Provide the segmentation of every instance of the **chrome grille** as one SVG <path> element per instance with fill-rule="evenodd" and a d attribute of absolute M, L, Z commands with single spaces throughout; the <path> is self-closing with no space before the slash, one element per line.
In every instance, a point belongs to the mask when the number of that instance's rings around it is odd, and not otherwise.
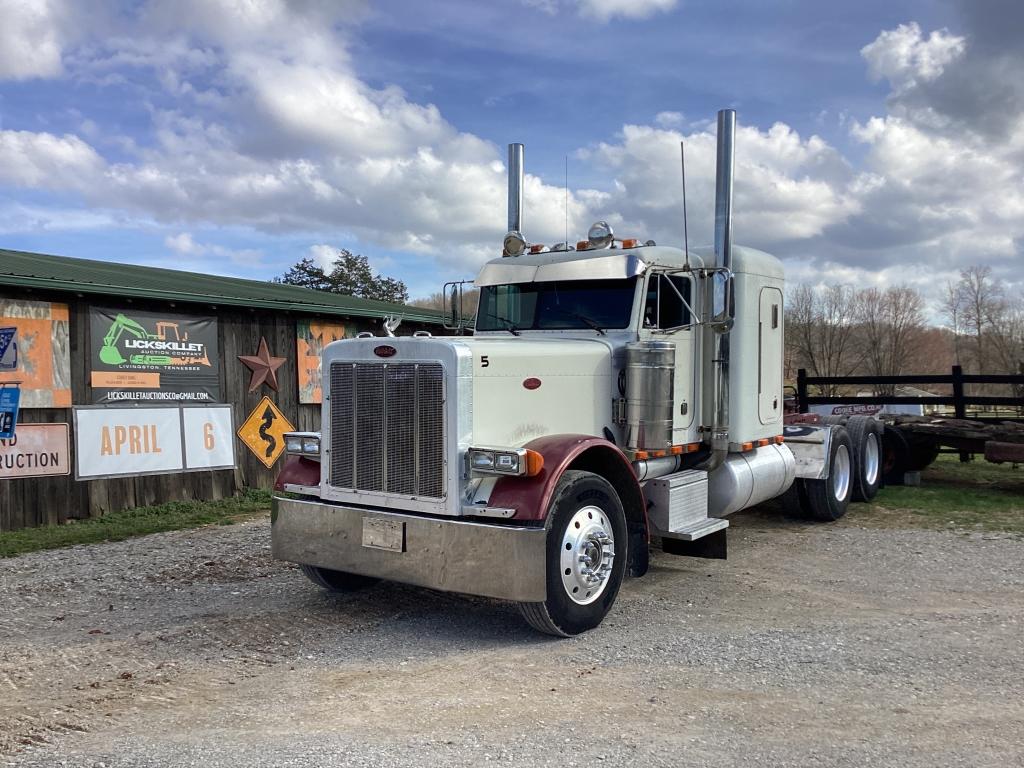
<path fill-rule="evenodd" d="M 444 415 L 443 366 L 438 363 L 334 363 L 331 367 L 330 416 L 331 436 L 330 480 L 332 487 L 440 499 L 445 497 Z"/>

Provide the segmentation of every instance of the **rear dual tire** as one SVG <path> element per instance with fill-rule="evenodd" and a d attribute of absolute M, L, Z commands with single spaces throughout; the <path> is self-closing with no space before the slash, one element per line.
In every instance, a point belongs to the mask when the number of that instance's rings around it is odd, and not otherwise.
<path fill-rule="evenodd" d="M 868 416 L 853 416 L 848 419 L 846 426 L 851 441 L 854 479 L 852 500 L 858 502 L 869 502 L 876 496 L 882 481 L 882 445 L 883 425 L 878 420 Z"/>
<path fill-rule="evenodd" d="M 846 428 L 838 426 L 833 428 L 830 444 L 829 454 L 826 458 L 829 468 L 829 476 L 823 480 L 797 478 L 791 487 L 782 497 L 782 502 L 785 508 L 813 520 L 829 522 L 837 520 L 845 514 L 852 497 L 854 481 L 851 437 Z"/>

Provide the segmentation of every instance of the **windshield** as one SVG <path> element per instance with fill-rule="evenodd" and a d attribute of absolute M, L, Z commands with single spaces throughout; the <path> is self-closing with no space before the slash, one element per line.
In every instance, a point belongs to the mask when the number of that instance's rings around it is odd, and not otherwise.
<path fill-rule="evenodd" d="M 521 330 L 592 329 L 620 329 L 629 327 L 637 277 L 613 280 L 558 281 L 488 286 L 482 287 L 476 325 L 478 331 L 506 330 L 516 332 Z"/>

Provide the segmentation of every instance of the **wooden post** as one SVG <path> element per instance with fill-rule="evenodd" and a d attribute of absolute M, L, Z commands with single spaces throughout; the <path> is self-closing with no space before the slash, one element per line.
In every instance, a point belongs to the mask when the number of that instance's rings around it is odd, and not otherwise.
<path fill-rule="evenodd" d="M 799 413 L 807 413 L 808 409 L 807 398 L 808 396 L 806 379 L 807 375 L 806 369 L 798 368 L 797 385 L 797 407 Z"/>
<path fill-rule="evenodd" d="M 952 383 L 954 403 L 955 418 L 962 419 L 966 418 L 966 405 L 964 399 L 964 384 L 962 379 L 963 373 L 961 365 L 954 365 L 952 368 Z M 969 452 L 961 449 L 959 456 L 961 463 L 968 463 L 971 457 Z"/>
<path fill-rule="evenodd" d="M 959 364 L 952 367 L 952 383 L 954 402 L 955 417 L 959 419 L 966 419 L 966 406 L 964 400 L 964 386 L 962 378 L 963 374 L 962 368 Z"/>

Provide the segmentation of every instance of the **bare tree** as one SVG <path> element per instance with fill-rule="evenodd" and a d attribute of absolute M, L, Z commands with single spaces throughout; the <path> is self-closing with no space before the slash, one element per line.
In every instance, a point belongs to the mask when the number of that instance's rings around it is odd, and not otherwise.
<path fill-rule="evenodd" d="M 989 371 L 994 363 L 989 344 L 989 332 L 1000 329 L 1007 306 L 1002 286 L 991 277 L 991 267 L 973 265 L 960 271 L 960 278 L 951 293 L 947 314 L 957 311 L 968 340 L 967 348 L 972 366 L 977 373 Z"/>
<path fill-rule="evenodd" d="M 925 327 L 923 298 L 916 290 L 908 286 L 896 286 L 883 290 L 876 288 L 865 289 L 859 292 L 857 305 L 858 313 L 859 339 L 863 347 L 863 370 L 869 376 L 898 376 L 915 369 L 918 364 Z M 895 389 L 894 385 L 877 384 L 874 388 L 876 395 L 893 394 Z"/>
<path fill-rule="evenodd" d="M 786 340 L 789 355 L 814 376 L 830 377 L 851 375 L 858 366 L 860 356 L 855 344 L 858 295 L 850 286 L 830 285 L 818 288 L 804 284 L 796 286 L 790 294 L 786 312 Z M 821 385 L 822 396 L 837 396 L 838 385 Z"/>
<path fill-rule="evenodd" d="M 1024 373 L 1024 299 L 1019 298 L 1014 301 L 1003 301 L 999 313 L 992 316 L 988 330 L 993 361 L 996 369 L 1004 373 Z"/>

